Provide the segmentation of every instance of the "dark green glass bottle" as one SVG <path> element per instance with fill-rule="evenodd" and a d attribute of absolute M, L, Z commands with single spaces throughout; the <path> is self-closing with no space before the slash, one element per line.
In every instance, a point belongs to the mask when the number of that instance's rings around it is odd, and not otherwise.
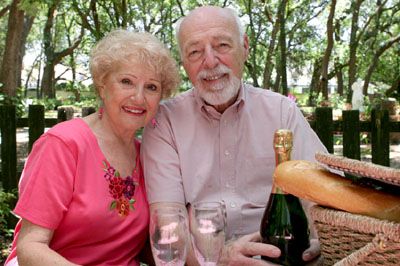
<path fill-rule="evenodd" d="M 262 259 L 287 266 L 297 266 L 306 265 L 302 258 L 303 251 L 310 247 L 308 221 L 300 201 L 296 196 L 284 192 L 274 184 L 260 225 L 260 232 L 263 243 L 270 244 L 279 247 L 282 255 L 278 258 L 271 258 L 262 256 Z M 275 132 L 274 139 L 274 147 L 275 151 L 276 165 L 285 161 L 290 160 L 293 139 L 291 130 L 281 129 Z"/>

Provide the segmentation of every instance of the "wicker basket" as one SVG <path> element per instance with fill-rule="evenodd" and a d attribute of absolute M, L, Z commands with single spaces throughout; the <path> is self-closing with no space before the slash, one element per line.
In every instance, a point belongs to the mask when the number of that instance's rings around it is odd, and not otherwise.
<path fill-rule="evenodd" d="M 321 245 L 321 252 L 324 258 L 324 265 L 346 266 L 349 265 L 400 265 L 400 223 L 390 222 L 369 217 L 331 209 L 316 205 L 312 207 L 310 213 L 318 233 Z"/>

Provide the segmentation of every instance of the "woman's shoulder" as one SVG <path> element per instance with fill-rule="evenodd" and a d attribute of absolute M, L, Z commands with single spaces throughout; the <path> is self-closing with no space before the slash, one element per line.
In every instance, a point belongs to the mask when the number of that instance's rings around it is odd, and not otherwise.
<path fill-rule="evenodd" d="M 76 136 L 80 136 L 89 132 L 91 132 L 91 130 L 87 124 L 87 123 L 82 120 L 84 119 L 79 118 L 75 118 L 70 120 L 58 123 L 47 131 L 46 134 L 57 136 L 61 138 L 75 138 Z"/>
<path fill-rule="evenodd" d="M 75 118 L 70 120 L 58 123 L 47 131 L 49 133 L 56 133 L 69 135 L 72 132 L 84 130 L 85 128 L 86 123 L 80 118 Z"/>
<path fill-rule="evenodd" d="M 58 139 L 63 142 L 68 146 L 73 145 L 81 145 L 88 141 L 91 143 L 94 137 L 93 133 L 87 124 L 80 118 L 75 118 L 70 120 L 56 124 L 56 125 L 48 130 L 43 136 L 48 139 Z"/>

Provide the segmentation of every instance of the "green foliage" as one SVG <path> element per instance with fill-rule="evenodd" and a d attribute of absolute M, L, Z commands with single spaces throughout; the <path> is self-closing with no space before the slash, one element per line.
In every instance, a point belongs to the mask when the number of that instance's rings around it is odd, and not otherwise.
<path fill-rule="evenodd" d="M 364 99 L 364 114 L 367 119 L 369 119 L 371 114 L 372 109 L 376 109 L 385 108 L 385 104 L 390 101 L 394 101 L 395 99 L 394 98 L 390 98 L 385 95 L 385 91 L 386 89 L 385 89 L 380 88 L 376 89 L 374 94 L 370 96 L 365 96 Z"/>
<path fill-rule="evenodd" d="M 368 133 L 362 132 L 360 134 L 360 144 L 363 145 L 370 144 L 370 138 Z M 333 141 L 334 145 L 343 145 L 343 135 L 334 134 L 333 137 Z"/>
<path fill-rule="evenodd" d="M 341 135 L 334 134 L 333 137 L 333 141 L 334 145 L 342 145 L 343 143 L 343 136 Z"/>
<path fill-rule="evenodd" d="M 46 98 L 38 99 L 33 99 L 33 104 L 43 105 L 44 106 L 46 111 L 52 110 L 56 110 L 57 107 L 61 105 L 63 105 L 61 100 L 56 98 L 52 98 L 44 97 Z"/>
<path fill-rule="evenodd" d="M 308 100 L 308 95 L 304 93 L 293 93 L 293 94 L 296 98 L 296 102 L 299 107 L 305 106 L 309 105 L 307 104 Z"/>
<path fill-rule="evenodd" d="M 37 104 L 44 105 L 46 111 L 56 110 L 58 106 L 65 105 L 69 105 L 77 107 L 98 107 L 98 100 L 93 90 L 90 86 L 86 86 L 79 82 L 75 82 L 69 81 L 67 82 L 56 84 L 57 94 L 56 98 L 51 98 L 45 97 L 41 99 L 32 99 L 33 104 Z M 79 94 L 79 101 L 76 100 Z"/>
<path fill-rule="evenodd" d="M 370 144 L 370 139 L 369 134 L 365 133 L 360 133 L 360 144 Z"/>
<path fill-rule="evenodd" d="M 16 107 L 16 113 L 17 117 L 21 117 L 25 115 L 26 113 L 26 100 L 24 96 L 24 93 L 22 88 L 18 88 L 16 91 L 16 96 L 10 96 L 1 92 L 0 93 L 0 105 L 15 105 Z"/>
<path fill-rule="evenodd" d="M 329 101 L 333 109 L 337 109 L 341 110 L 345 109 L 346 100 L 345 96 L 342 96 L 336 93 L 334 93 L 329 96 Z"/>
<path fill-rule="evenodd" d="M 52 44 L 56 53 L 61 53 L 75 41 L 79 35 L 82 26 L 86 30 L 81 43 L 73 53 L 58 63 L 69 69 L 74 68 L 77 74 L 86 74 L 89 51 L 97 41 L 113 28 L 126 28 L 137 31 L 147 31 L 154 34 L 170 48 L 175 58 L 179 60 L 174 28 L 178 19 L 199 5 L 209 5 L 226 6 L 236 9 L 246 27 L 250 45 L 250 54 L 245 66 L 244 79 L 261 86 L 264 79 L 264 71 L 268 68 L 271 78 L 271 86 L 276 81 L 275 76 L 279 52 L 278 31 L 273 42 L 273 29 L 276 24 L 279 1 L 206 0 L 200 1 L 196 0 L 172 1 L 143 1 L 139 0 L 117 1 L 99 0 L 95 1 L 75 0 L 69 1 L 63 0 L 58 2 L 53 23 Z M 326 21 L 329 11 L 330 1 L 319 1 L 300 0 L 287 3 L 286 18 L 286 49 L 288 74 L 306 74 L 310 76 L 315 60 L 323 55 L 326 48 Z M 376 13 L 377 5 L 374 1 L 364 1 L 359 12 L 359 40 L 357 52 L 357 76 L 364 78 L 378 48 L 400 32 L 400 12 L 396 1 L 383 2 L 381 7 L 382 15 L 378 17 Z M 329 65 L 329 72 L 334 73 L 334 63 L 345 64 L 349 61 L 349 37 L 354 6 L 345 1 L 339 1 L 336 6 L 335 19 L 335 41 Z M 45 64 L 43 54 L 43 29 L 47 19 L 48 9 L 54 0 L 21 0 L 20 7 L 30 15 L 35 15 L 35 21 L 26 42 L 26 55 L 42 56 L 41 67 Z M 390 84 L 396 79 L 400 65 L 398 44 L 392 46 L 379 59 L 370 80 L 371 84 L 378 82 Z M 3 54 L 6 34 L 6 30 L 0 33 L 0 54 Z M 35 73 L 39 67 L 36 61 L 36 69 L 30 78 L 31 83 L 42 78 Z M 0 18 L 0 27 L 7 29 L 7 15 Z M 180 91 L 192 87 L 184 77 Z M 348 66 L 342 69 L 346 89 Z M 24 66 L 28 73 L 33 66 L 28 64 Z M 271 51 L 271 58 L 266 62 L 268 51 Z M 299 104 L 303 105 L 307 101 L 302 99 Z M 6 0 L 4 6 L 12 1 Z M 65 75 L 60 79 L 69 79 Z M 80 85 L 73 84 L 72 89 Z M 319 98 L 318 103 L 324 101 Z"/>
<path fill-rule="evenodd" d="M 72 105 L 78 107 L 97 107 L 98 105 L 98 98 L 92 95 L 82 95 L 80 101 L 78 102 L 75 101 L 75 97 L 71 95 L 67 99 L 63 101 L 63 105 Z"/>
<path fill-rule="evenodd" d="M 346 100 L 346 96 L 342 96 L 337 93 L 333 93 L 329 95 L 329 100 L 324 99 L 323 94 L 321 93 L 311 92 L 312 97 L 314 101 L 311 105 L 312 106 L 324 106 L 328 105 L 334 109 L 338 109 L 341 110 L 345 109 Z M 308 97 L 302 97 L 300 101 L 304 105 L 308 105 Z"/>
<path fill-rule="evenodd" d="M 364 114 L 366 119 L 369 119 L 371 115 L 371 112 L 375 105 L 376 105 L 376 101 L 375 104 L 373 99 L 372 102 L 368 96 L 364 96 L 364 107 L 365 105 Z"/>
<path fill-rule="evenodd" d="M 5 192 L 0 186 L 0 263 L 8 254 L 8 250 L 9 246 L 7 245 L 12 242 L 11 241 L 13 234 L 14 230 L 7 227 L 7 219 L 8 218 L 12 215 L 11 212 L 11 205 L 13 201 L 17 198 L 17 193 L 16 191 L 10 192 Z"/>
<path fill-rule="evenodd" d="M 20 8 L 26 12 L 31 16 L 36 16 L 39 11 L 44 9 L 46 3 L 50 1 L 51 0 L 22 0 L 19 5 Z"/>
<path fill-rule="evenodd" d="M 5 192 L 2 187 L 1 189 L 0 187 L 0 231 L 1 235 L 7 235 L 9 236 L 12 231 L 12 230 L 7 229 L 7 218 L 11 215 L 11 203 L 16 197 L 17 192 L 16 191 L 10 192 Z"/>
<path fill-rule="evenodd" d="M 67 98 L 62 100 L 58 98 L 55 99 L 51 98 L 33 99 L 33 104 L 44 105 L 46 111 L 57 110 L 57 107 L 60 106 L 64 105 L 80 107 L 94 107 L 98 106 L 97 99 L 96 97 L 92 96 L 83 96 L 81 97 L 81 101 L 77 102 L 76 103 L 75 98 L 72 94 Z"/>

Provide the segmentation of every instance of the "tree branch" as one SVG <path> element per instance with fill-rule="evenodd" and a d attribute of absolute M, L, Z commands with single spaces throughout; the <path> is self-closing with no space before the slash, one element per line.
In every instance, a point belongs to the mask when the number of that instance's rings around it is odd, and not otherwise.
<path fill-rule="evenodd" d="M 4 16 L 9 10 L 10 9 L 10 5 L 7 5 L 7 6 L 0 10 L 0 18 Z"/>
<path fill-rule="evenodd" d="M 54 54 L 54 60 L 55 64 L 58 64 L 61 60 L 63 58 L 68 55 L 72 53 L 75 48 L 81 43 L 84 33 L 84 29 L 85 28 L 81 27 L 81 31 L 79 36 L 71 46 L 61 51 Z"/>

